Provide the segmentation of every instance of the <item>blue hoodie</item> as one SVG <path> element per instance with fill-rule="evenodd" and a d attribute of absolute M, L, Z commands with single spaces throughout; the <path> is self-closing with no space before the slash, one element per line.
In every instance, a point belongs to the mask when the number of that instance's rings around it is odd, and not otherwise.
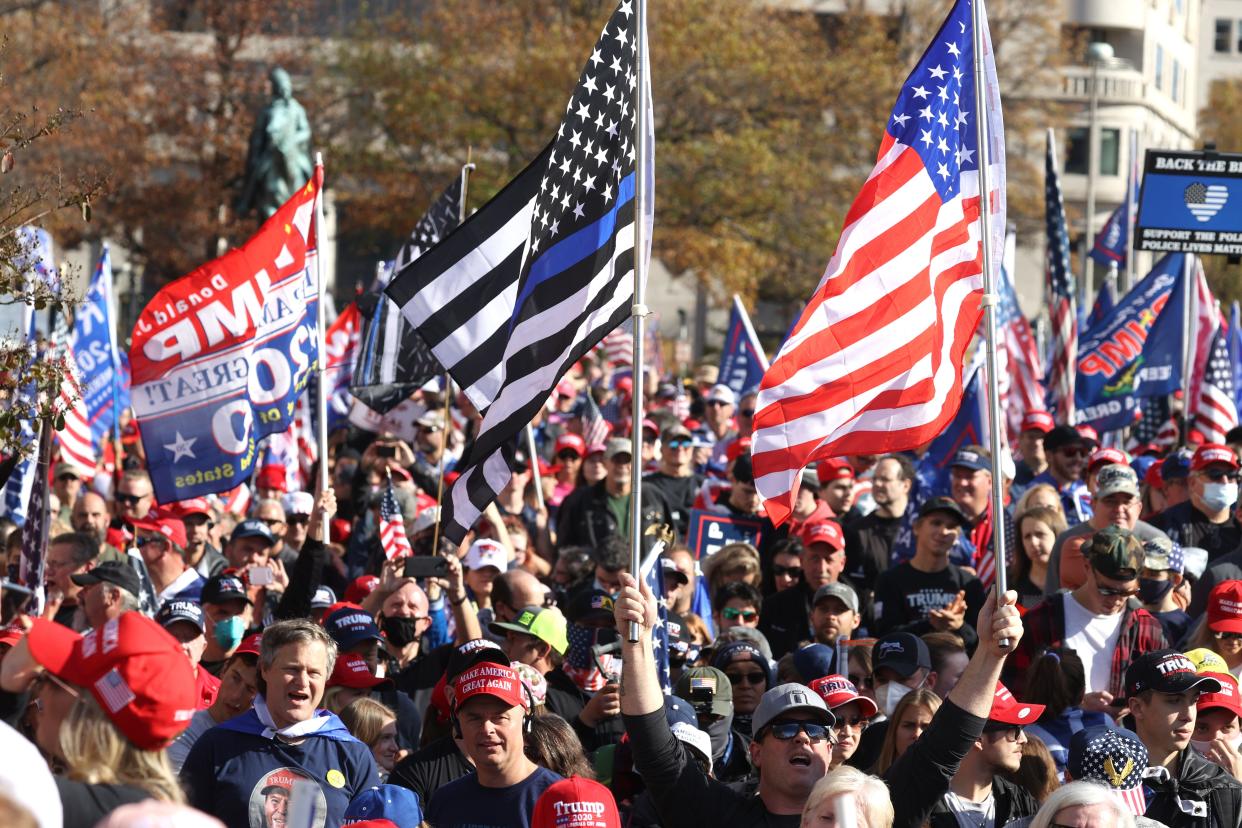
<path fill-rule="evenodd" d="M 321 709 L 316 716 L 327 719 L 318 731 L 293 744 L 264 736 L 265 727 L 254 709 L 208 730 L 192 747 L 180 774 L 192 806 L 215 816 L 231 828 L 271 828 L 271 814 L 282 813 L 287 818 L 288 796 L 294 779 L 308 779 L 318 784 L 320 812 L 326 813 L 326 826 L 340 825 L 350 800 L 381 782 L 371 750 L 352 736 L 337 716 Z"/>

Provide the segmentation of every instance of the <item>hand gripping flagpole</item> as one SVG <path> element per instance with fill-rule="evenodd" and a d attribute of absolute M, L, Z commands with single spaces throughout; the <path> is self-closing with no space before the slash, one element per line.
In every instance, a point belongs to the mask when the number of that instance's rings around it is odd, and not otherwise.
<path fill-rule="evenodd" d="M 998 330 L 996 282 L 992 256 L 991 221 L 991 193 L 989 181 L 990 155 L 984 36 L 986 22 L 982 0 L 972 0 L 973 52 L 979 173 L 981 250 L 983 263 L 985 294 L 983 301 L 985 312 L 987 383 L 990 449 L 992 457 L 992 537 L 996 591 L 998 606 L 1002 605 L 1007 587 L 1006 556 L 1003 510 L 1003 476 L 1000 469 L 1002 447 L 1001 434 L 1004 422 L 999 398 L 997 345 Z M 999 643 L 1002 648 L 1008 648 L 1011 642 L 1006 638 Z"/>
<path fill-rule="evenodd" d="M 324 252 L 322 230 L 323 206 L 323 161 L 321 152 L 315 152 L 315 165 L 318 175 L 319 187 L 314 199 L 315 247 L 315 277 L 317 289 L 317 336 L 318 342 L 316 414 L 318 419 L 317 425 L 318 463 L 318 485 L 317 500 L 329 486 L 328 461 L 328 428 L 327 417 L 329 389 L 325 380 L 327 356 L 326 341 L 326 300 L 322 258 Z M 328 515 L 325 509 L 320 517 L 320 539 L 326 545 L 330 539 Z"/>
<path fill-rule="evenodd" d="M 651 148 L 648 140 L 647 81 L 646 0 L 635 0 L 634 8 L 636 28 L 635 47 L 635 67 L 638 94 L 635 109 L 635 125 L 637 150 L 635 173 L 634 271 L 632 392 L 630 527 L 631 557 L 629 571 L 634 578 L 641 579 L 642 548 L 642 516 L 641 499 L 642 477 L 642 430 L 645 370 L 644 353 L 646 317 L 649 311 L 644 302 L 645 298 L 648 201 L 651 195 L 647 190 L 646 172 L 649 167 Z M 639 641 L 640 633 L 638 622 L 630 622 L 627 637 L 631 643 Z"/>

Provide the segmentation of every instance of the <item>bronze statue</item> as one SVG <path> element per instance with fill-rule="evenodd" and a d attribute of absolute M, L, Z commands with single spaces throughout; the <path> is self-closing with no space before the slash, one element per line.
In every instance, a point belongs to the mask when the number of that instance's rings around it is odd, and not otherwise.
<path fill-rule="evenodd" d="M 293 96 L 291 79 L 284 69 L 276 66 L 269 75 L 272 99 L 262 111 L 251 134 L 242 193 L 236 204 L 237 214 L 245 216 L 257 210 L 261 219 L 266 220 L 312 177 L 313 163 L 309 150 L 311 131 L 305 110 Z"/>

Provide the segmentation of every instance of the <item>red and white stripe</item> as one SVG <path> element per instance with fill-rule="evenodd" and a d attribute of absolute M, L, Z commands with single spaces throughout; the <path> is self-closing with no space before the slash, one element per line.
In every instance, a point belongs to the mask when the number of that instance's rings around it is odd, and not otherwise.
<path fill-rule="evenodd" d="M 1196 281 L 1195 328 L 1194 353 L 1191 360 L 1192 369 L 1191 380 L 1189 385 L 1190 399 L 1197 400 L 1201 397 L 1205 373 L 1214 337 L 1222 324 L 1216 300 L 1208 284 L 1201 260 L 1195 256 L 1190 256 L 1190 266 L 1194 268 Z"/>
<path fill-rule="evenodd" d="M 94 477 L 98 459 L 93 447 L 91 430 L 87 414 L 85 401 L 77 375 L 76 363 L 70 345 L 66 344 L 67 353 L 62 361 L 62 377 L 57 407 L 64 417 L 64 428 L 55 434 L 59 447 L 61 460 L 77 468 L 87 479 Z"/>
<path fill-rule="evenodd" d="M 1041 355 L 1035 338 L 1027 319 L 1019 314 L 1003 329 L 1004 345 L 1008 370 L 1001 369 L 1002 378 L 1008 377 L 1008 394 L 1005 402 L 1009 440 L 1011 445 L 1016 442 L 1023 416 L 1028 412 L 1042 410 L 1045 403 L 1045 390 L 1042 380 L 1044 374 Z"/>
<path fill-rule="evenodd" d="M 1217 328 L 1204 361 L 1203 376 L 1199 395 L 1195 398 L 1190 410 L 1193 427 L 1203 434 L 1205 441 L 1211 443 L 1225 443 L 1226 433 L 1238 425 L 1238 413 L 1233 394 L 1232 369 L 1226 343 L 1226 332 L 1224 328 Z"/>
<path fill-rule="evenodd" d="M 380 539 L 387 561 L 411 556 L 413 551 L 407 537 L 404 524 L 399 511 L 396 515 L 383 520 L 380 529 Z"/>
<path fill-rule="evenodd" d="M 851 208 L 836 251 L 817 290 L 763 380 L 758 399 L 752 452 L 756 486 L 765 500 L 770 517 L 779 524 L 789 516 L 801 471 L 811 462 L 829 457 L 906 450 L 931 440 L 954 418 L 962 397 L 962 361 L 980 318 L 983 283 L 977 172 L 963 172 L 960 196 L 942 202 L 919 155 L 885 133 L 877 165 Z"/>
<path fill-rule="evenodd" d="M 1064 297 L 1053 297 L 1050 314 L 1053 346 L 1048 384 L 1049 390 L 1055 392 L 1055 416 L 1059 422 L 1071 422 L 1074 411 L 1074 384 L 1077 361 L 1078 333 L 1076 308 L 1072 300 Z"/>
<path fill-rule="evenodd" d="M 601 343 L 606 361 L 615 366 L 632 366 L 634 341 L 632 332 L 622 328 L 617 328 L 603 338 Z"/>

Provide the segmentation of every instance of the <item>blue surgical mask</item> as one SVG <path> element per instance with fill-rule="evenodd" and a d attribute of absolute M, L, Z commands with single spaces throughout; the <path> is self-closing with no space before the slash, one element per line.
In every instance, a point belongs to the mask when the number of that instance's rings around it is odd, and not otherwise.
<path fill-rule="evenodd" d="M 1207 509 L 1215 512 L 1225 509 L 1237 501 L 1238 487 L 1237 483 L 1205 483 L 1202 498 Z"/>
<path fill-rule="evenodd" d="M 239 645 L 245 633 L 245 625 L 243 619 L 239 616 L 231 616 L 216 623 L 213 634 L 217 644 L 225 650 L 230 650 Z"/>

